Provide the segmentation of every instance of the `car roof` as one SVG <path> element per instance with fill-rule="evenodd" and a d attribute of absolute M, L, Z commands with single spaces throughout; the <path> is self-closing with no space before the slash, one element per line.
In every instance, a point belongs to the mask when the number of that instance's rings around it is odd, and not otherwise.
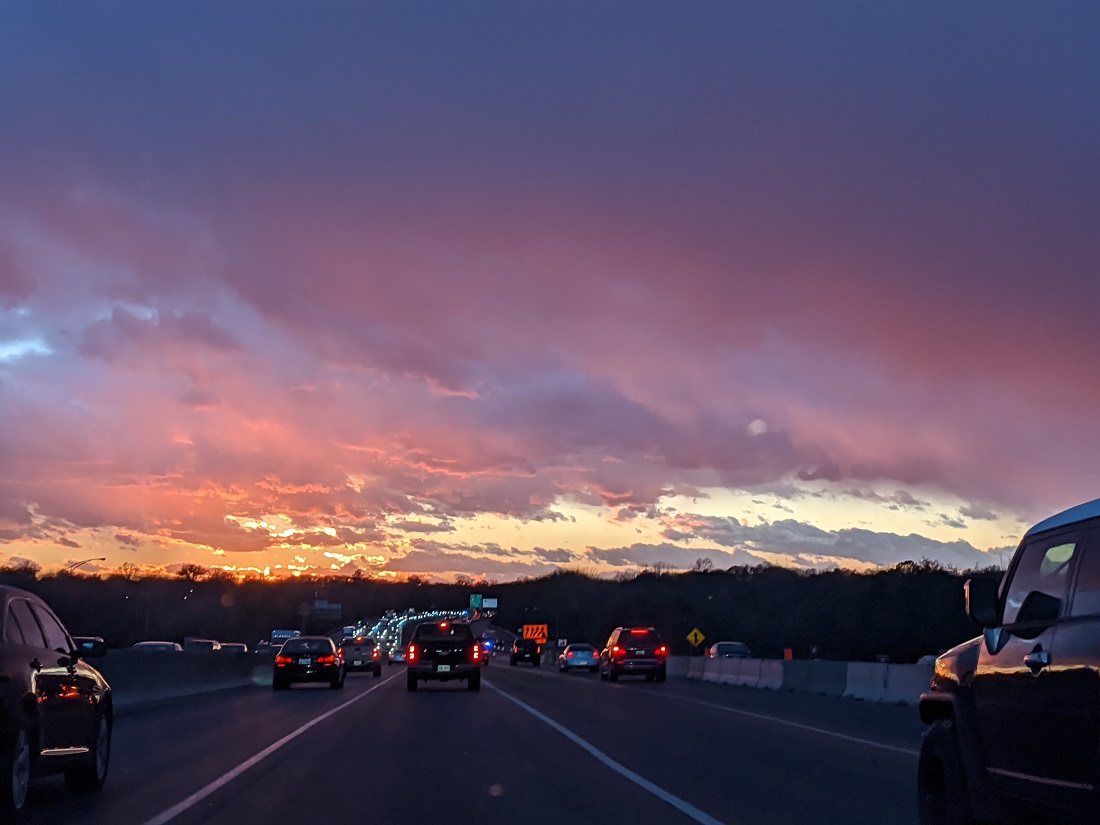
<path fill-rule="evenodd" d="M 1100 516 L 1100 498 L 1092 501 L 1072 507 L 1054 515 L 1032 526 L 1024 535 L 1025 539 L 1035 534 L 1073 524 Z"/>
<path fill-rule="evenodd" d="M 28 591 L 12 586 L 0 586 L 0 602 L 5 603 L 13 598 L 24 598 L 40 604 L 46 603 L 38 596 Z"/>

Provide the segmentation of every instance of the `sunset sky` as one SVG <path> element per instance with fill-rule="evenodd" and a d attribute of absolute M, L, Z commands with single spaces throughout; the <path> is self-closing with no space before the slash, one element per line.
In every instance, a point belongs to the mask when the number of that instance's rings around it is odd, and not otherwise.
<path fill-rule="evenodd" d="M 85 571 L 198 563 L 242 570 L 516 578 L 571 567 L 608 575 L 659 562 L 866 568 L 926 557 L 964 568 L 1002 562 L 1031 521 L 1100 495 L 1100 323 L 1100 11 L 1088 3 L 556 2 L 396 2 L 12 3 L 0 7 L 0 559 L 31 559 L 48 568 L 103 555 Z"/>

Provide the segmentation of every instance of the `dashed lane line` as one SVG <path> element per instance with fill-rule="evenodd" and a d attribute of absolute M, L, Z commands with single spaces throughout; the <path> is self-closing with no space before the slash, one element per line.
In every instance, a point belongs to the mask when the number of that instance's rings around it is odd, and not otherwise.
<path fill-rule="evenodd" d="M 260 751 L 220 777 L 212 781 L 176 804 L 147 820 L 142 825 L 165 825 L 210 796 L 289 743 L 322 722 L 361 700 L 392 681 L 392 677 L 387 677 L 381 682 L 305 723 Z"/>
<path fill-rule="evenodd" d="M 486 686 L 564 736 L 610 769 L 673 807 L 695 822 L 705 825 L 722 825 L 721 821 L 716 819 L 679 797 L 666 791 L 615 760 L 575 733 L 519 699 L 486 681 Z"/>

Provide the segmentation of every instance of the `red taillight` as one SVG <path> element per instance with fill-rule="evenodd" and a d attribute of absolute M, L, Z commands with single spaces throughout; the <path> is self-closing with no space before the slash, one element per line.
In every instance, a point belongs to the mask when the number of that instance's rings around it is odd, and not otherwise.
<path fill-rule="evenodd" d="M 292 657 L 288 656 L 277 655 L 275 661 L 277 665 L 284 665 L 292 663 Z"/>
<path fill-rule="evenodd" d="M 325 656 L 321 656 L 317 658 L 317 664 L 334 664 L 336 660 L 335 654 Z"/>
<path fill-rule="evenodd" d="M 407 649 L 406 655 L 406 659 L 409 664 L 413 663 L 416 661 L 418 654 L 417 646 L 413 643 L 410 643 Z"/>
<path fill-rule="evenodd" d="M 566 658 L 573 658 L 574 656 L 574 651 L 570 651 L 566 653 Z"/>
<path fill-rule="evenodd" d="M 372 659 L 376 659 L 380 658 L 380 652 L 376 647 L 372 652 Z"/>
<path fill-rule="evenodd" d="M 481 657 L 481 652 L 480 645 L 475 643 L 471 649 L 470 652 L 471 661 L 475 662 L 479 662 Z"/>
<path fill-rule="evenodd" d="M 448 622 L 444 621 L 442 621 L 439 625 L 440 629 L 445 631 L 449 628 Z"/>
<path fill-rule="evenodd" d="M 620 657 L 624 657 L 626 653 L 625 649 L 616 645 L 611 648 L 611 652 L 612 656 Z"/>
<path fill-rule="evenodd" d="M 667 656 L 668 650 L 665 645 L 660 645 L 655 652 L 657 656 Z"/>
<path fill-rule="evenodd" d="M 647 635 L 649 631 L 647 629 L 635 628 L 630 630 L 630 635 L 642 636 Z"/>

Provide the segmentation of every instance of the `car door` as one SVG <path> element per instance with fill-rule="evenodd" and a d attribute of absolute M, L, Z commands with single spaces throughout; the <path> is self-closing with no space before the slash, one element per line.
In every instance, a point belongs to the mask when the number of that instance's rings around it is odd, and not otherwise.
<path fill-rule="evenodd" d="M 1100 527 L 1094 527 L 1088 532 L 1078 561 L 1069 615 L 1058 627 L 1051 667 L 1054 692 L 1048 738 L 1049 779 L 1058 784 L 1057 804 L 1076 811 L 1092 810 L 1094 815 L 1089 821 L 1097 822 L 1097 789 L 1100 785 L 1100 646 Z"/>
<path fill-rule="evenodd" d="M 1071 582 L 1076 562 L 1084 543 L 1084 532 L 1078 527 L 1025 540 L 1001 589 L 1002 626 L 986 631 L 973 681 L 977 725 L 984 761 L 992 783 L 1004 794 L 1050 804 L 1066 789 L 1057 775 L 1057 761 L 1051 759 L 1051 751 L 1056 745 L 1058 680 L 1053 666 L 1059 622 L 1067 613 Z"/>
<path fill-rule="evenodd" d="M 45 713 L 42 728 L 44 753 L 50 750 L 64 752 L 77 748 L 90 747 L 93 736 L 95 715 L 97 708 L 95 682 L 78 671 L 77 660 L 71 657 L 74 645 L 67 632 L 53 613 L 42 604 L 31 602 L 30 606 L 45 641 L 38 681 L 38 700 Z"/>

